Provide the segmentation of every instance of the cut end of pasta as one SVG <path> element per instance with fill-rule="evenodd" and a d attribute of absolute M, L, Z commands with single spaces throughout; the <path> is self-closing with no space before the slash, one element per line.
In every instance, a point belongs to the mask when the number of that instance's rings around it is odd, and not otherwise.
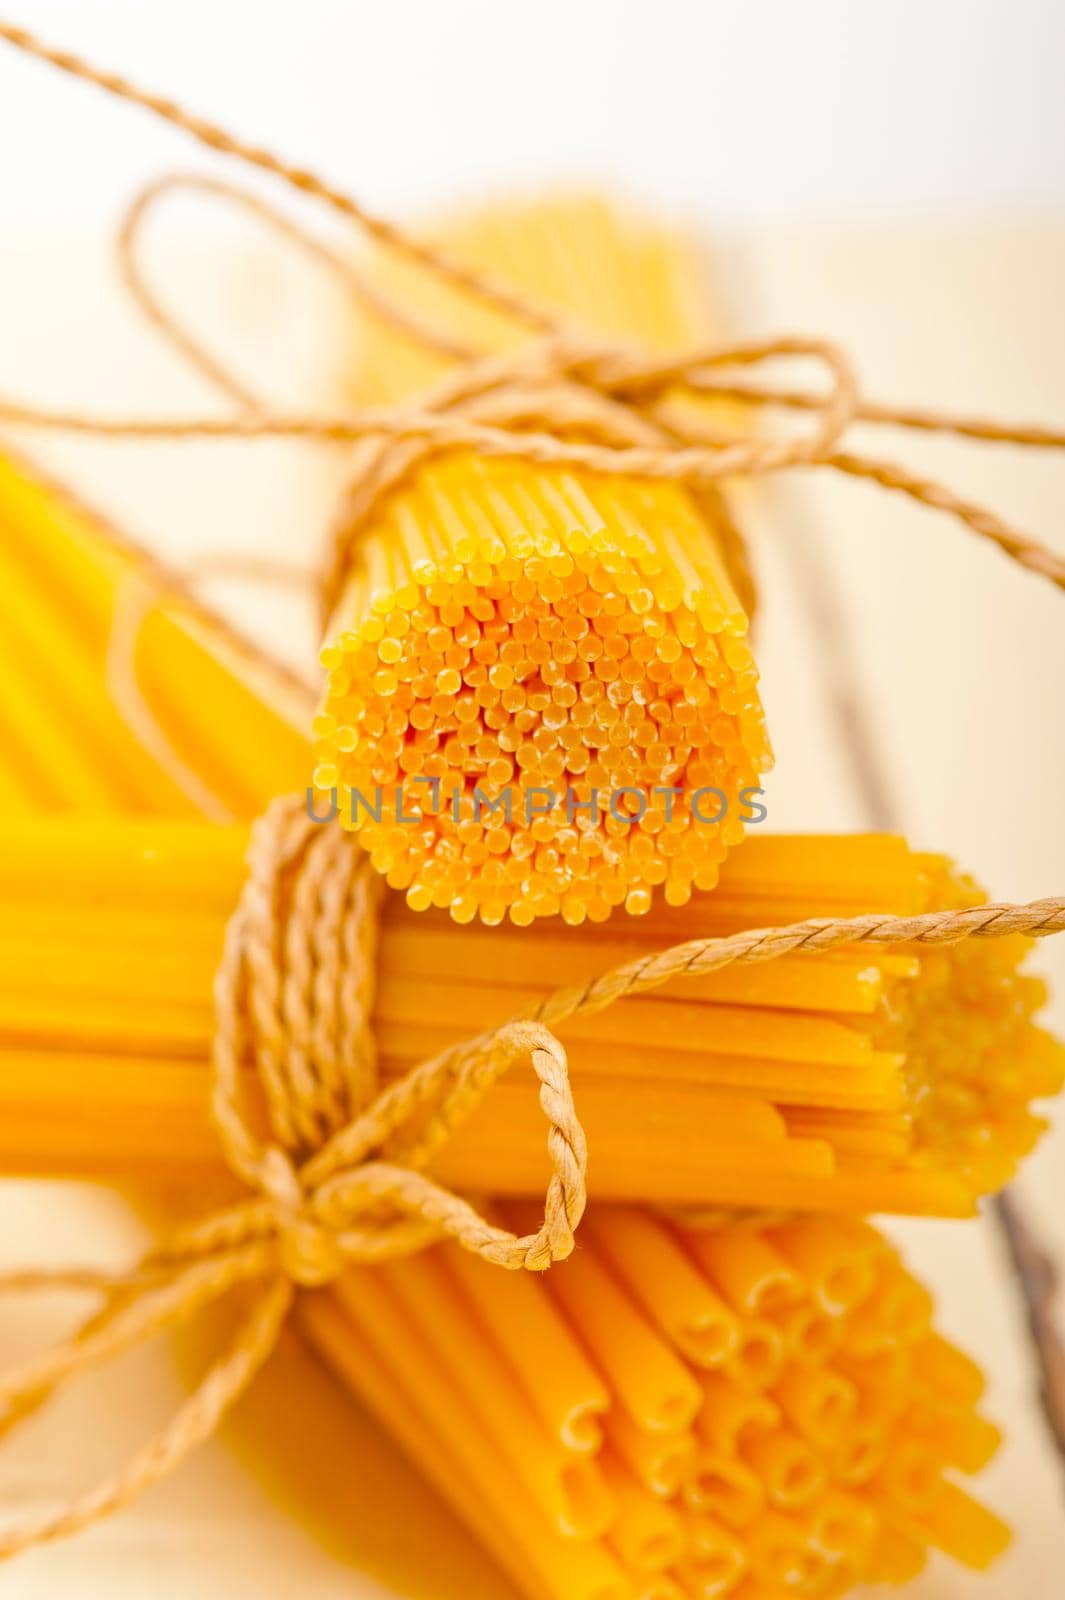
<path fill-rule="evenodd" d="M 1065 1074 L 1065 1048 L 1033 1020 L 1047 1000 L 1046 984 L 1022 969 L 1033 942 L 1019 935 L 991 940 L 966 940 L 949 952 L 926 944 L 919 948 L 919 970 L 912 981 L 899 986 L 897 1007 L 886 1006 L 871 1024 L 876 1048 L 890 1050 L 906 1034 L 905 1084 L 912 1125 L 911 1170 L 955 1174 L 976 1198 L 1004 1187 L 1048 1126 L 1032 1103 L 1060 1092 Z M 985 903 L 987 894 L 943 857 L 919 857 L 928 885 L 928 906 L 938 910 Z"/>
<path fill-rule="evenodd" d="M 992 1562 L 1010 1540 L 1006 1525 L 960 1486 L 959 1476 L 981 1468 L 995 1449 L 998 1431 L 979 1414 L 982 1381 L 975 1363 L 932 1330 L 929 1297 L 886 1240 L 867 1225 L 745 1220 L 719 1224 L 711 1231 L 649 1218 L 634 1247 L 631 1209 L 591 1206 L 576 1257 L 524 1287 L 588 1359 L 607 1394 L 601 1450 L 574 1457 L 536 1429 L 539 1353 L 516 1340 L 479 1346 L 476 1382 L 489 1382 L 495 1366 L 518 1382 L 528 1411 L 524 1429 L 508 1428 L 484 1405 L 473 1416 L 447 1399 L 452 1380 L 475 1394 L 465 1352 L 448 1341 L 445 1301 L 418 1300 L 418 1326 L 390 1315 L 386 1291 L 403 1276 L 394 1264 L 357 1271 L 342 1298 L 354 1358 L 341 1368 L 460 1511 L 471 1504 L 494 1517 L 512 1541 L 504 1552 L 523 1589 L 564 1600 L 626 1582 L 631 1595 L 849 1594 L 864 1584 L 895 1581 L 918 1572 L 934 1549 L 977 1571 Z M 773 1344 L 774 1361 L 739 1372 L 724 1356 L 711 1369 L 692 1361 L 676 1333 L 696 1285 L 734 1318 L 741 1343 Z M 574 1536 L 549 1486 L 576 1466 L 612 1510 L 599 1532 Z M 484 1304 L 477 1285 L 494 1271 L 446 1244 L 435 1250 L 444 1278 L 461 1276 L 463 1295 Z M 805 1328 L 822 1317 L 823 1287 L 842 1274 L 848 1283 L 821 1349 L 810 1351 Z M 683 1389 L 699 1397 L 684 1423 L 661 1430 L 662 1397 Z M 439 1423 L 430 1442 L 409 1427 L 400 1399 L 433 1414 Z M 788 1297 L 758 1297 L 757 1284 L 787 1281 Z M 926 1305 L 924 1318 L 897 1319 L 902 1301 Z M 507 1224 L 524 1227 L 528 1207 L 504 1207 Z M 571 1368 L 572 1402 L 587 1389 L 587 1376 Z M 859 1248 L 867 1269 L 861 1282 L 851 1268 Z M 517 1491 L 526 1477 L 533 1495 Z"/>
<path fill-rule="evenodd" d="M 429 468 L 385 509 L 385 524 L 373 543 L 381 570 L 367 564 L 350 582 L 340 612 L 347 621 L 321 653 L 328 684 L 316 731 L 315 787 L 329 792 L 342 823 L 358 832 L 375 865 L 413 909 L 446 908 L 456 921 L 530 923 L 540 917 L 602 921 L 617 907 L 645 913 L 658 893 L 673 906 L 716 884 L 719 864 L 756 811 L 759 776 L 771 763 L 744 616 L 715 548 L 684 494 L 667 489 L 463 460 Z"/>

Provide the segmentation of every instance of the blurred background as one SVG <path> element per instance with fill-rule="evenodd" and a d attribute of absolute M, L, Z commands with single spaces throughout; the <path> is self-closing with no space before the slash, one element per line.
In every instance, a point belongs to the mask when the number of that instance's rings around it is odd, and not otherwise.
<path fill-rule="evenodd" d="M 6 15 L 321 172 L 382 213 L 414 222 L 472 198 L 554 186 L 596 187 L 699 228 L 707 242 L 723 338 L 801 331 L 840 339 L 873 398 L 1065 425 L 1065 9 L 1054 0 L 895 0 L 891 3 L 543 0 L 536 4 L 242 0 L 9 0 Z M 999 898 L 1023 899 L 1065 891 L 1065 612 L 1062 597 L 942 519 L 865 486 L 811 477 L 740 490 L 739 506 L 765 596 L 757 640 L 778 764 L 768 786 L 771 825 L 781 828 L 897 827 L 922 847 L 955 853 Z M 112 230 L 133 191 L 163 170 L 231 171 L 149 118 L 0 48 L 0 391 L 44 404 L 137 413 L 218 405 L 131 311 L 114 277 Z M 0 1575 L 0 1597 L 126 1596 L 206 1594 L 205 1548 L 229 1595 L 389 1595 L 383 1579 L 352 1589 L 350 1554 L 276 1515 L 269 1492 L 233 1455 L 240 1425 L 141 1511 Z M 987 1494 L 1021 1529 L 1018 1551 L 987 1580 L 934 1568 L 913 1589 L 914 1600 L 1048 1599 L 1065 1591 L 1064 1475 L 1039 1392 L 1048 1355 L 1030 1339 L 1030 1301 L 1000 1216 L 978 1225 L 901 1227 L 913 1264 L 935 1281 L 945 1321 L 994 1375 L 991 1409 L 1012 1439 L 988 1478 Z M 174 447 L 80 442 L 21 434 L 18 441 L 178 565 L 210 552 L 272 553 L 312 566 L 344 466 L 334 452 L 291 445 Z M 336 402 L 354 337 L 350 306 L 275 241 L 213 203 L 178 200 L 151 233 L 152 270 L 172 303 L 276 399 L 307 406 Z M 865 431 L 857 443 L 940 479 L 1065 551 L 1065 463 L 1046 455 Z M 133 1224 L 117 1202 L 5 1186 L 0 1225 L 28 1253 L 49 1228 L 68 1242 L 71 1219 L 125 1241 Z M 228 581 L 211 596 L 280 653 L 309 665 L 314 635 L 306 596 Z M 1026 1167 L 1015 1202 L 1046 1258 L 1065 1263 L 1061 1128 Z M 69 1434 L 41 1432 L 29 1468 L 0 1462 L 0 1486 L 24 1498 L 52 1483 Z M 306 1373 L 307 1434 L 343 1444 L 323 1430 L 334 1392 Z M 417 1515 L 456 1564 L 462 1539 L 423 1497 Z M 1057 980 L 1057 1025 L 1065 1024 L 1065 940 L 1036 961 Z M 353 249 L 331 218 L 292 202 L 291 212 Z M 272 1558 L 251 1589 L 243 1561 L 248 1539 Z M 165 1394 L 174 1378 L 162 1361 L 142 1381 Z M 407 1591 L 436 1599 L 431 1561 Z M 372 1473 L 402 1472 L 363 1441 Z"/>
<path fill-rule="evenodd" d="M 720 0 L 541 0 L 534 8 L 475 0 L 397 0 L 374 6 L 346 0 L 196 0 L 148 5 L 126 0 L 12 0 L 5 12 L 174 94 L 301 160 L 318 163 L 379 207 L 433 206 L 455 195 L 557 175 L 616 181 L 714 220 L 972 209 L 1036 207 L 1065 201 L 1065 106 L 1061 92 L 1065 13 L 1053 0 L 875 0 L 860 6 L 844 0 L 749 0 L 740 6 Z M 64 216 L 96 220 L 132 183 L 183 153 L 166 131 L 117 115 L 88 90 L 77 92 L 27 63 L 8 59 L 3 71 L 4 212 L 7 223 L 55 224 L 60 189 Z"/>

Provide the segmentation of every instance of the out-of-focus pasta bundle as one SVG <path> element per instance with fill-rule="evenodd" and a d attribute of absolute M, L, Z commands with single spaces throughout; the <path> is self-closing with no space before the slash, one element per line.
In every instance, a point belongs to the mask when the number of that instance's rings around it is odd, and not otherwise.
<path fill-rule="evenodd" d="M 847 948 L 677 979 L 604 1010 L 551 1021 L 568 1051 L 577 1107 L 591 1145 L 593 1194 L 651 1202 L 965 1214 L 979 1195 L 1003 1184 L 1045 1125 L 1030 1103 L 1062 1085 L 1065 1050 L 1031 1020 L 1045 989 L 1017 969 L 1029 943 L 1020 937 L 948 947 Z M 0 1093 L 5 1104 L 0 1159 L 35 1170 L 200 1169 L 217 1159 L 217 1140 L 208 1118 L 207 1068 L 213 1024 L 212 981 L 244 873 L 247 831 L 198 823 L 98 819 L 9 822 L 0 841 Z M 443 917 L 410 913 L 397 895 L 385 899 L 372 1020 L 382 1082 L 391 1083 L 431 1056 L 519 1015 L 536 1015 L 547 995 L 686 938 L 874 909 L 904 914 L 977 902 L 982 896 L 942 858 L 914 853 L 897 837 L 875 836 L 751 838 L 729 857 L 718 890 L 676 914 L 665 909 L 620 930 L 455 930 Z M 543 1191 L 550 1171 L 530 1067 L 513 1069 L 459 1128 L 433 1168 L 444 1181 L 469 1191 L 532 1195 Z"/>
<path fill-rule="evenodd" d="M 1009 1540 L 1005 1526 L 957 1483 L 956 1473 L 977 1472 L 996 1450 L 999 1432 L 977 1410 L 983 1379 L 972 1362 L 931 1328 L 931 1298 L 875 1229 L 859 1222 L 818 1219 L 761 1225 L 732 1221 L 708 1232 L 675 1227 L 642 1210 L 591 1207 L 576 1255 L 540 1279 L 499 1273 L 448 1245 L 403 1262 L 349 1271 L 334 1293 L 303 1299 L 300 1324 L 344 1380 L 395 1435 L 528 1595 L 547 1600 L 663 1600 L 844 1595 L 858 1582 L 903 1581 L 918 1573 L 933 1546 L 975 1569 L 988 1566 Z M 522 1229 L 533 1219 L 519 1208 L 504 1215 Z"/>
<path fill-rule="evenodd" d="M 323 656 L 328 686 L 316 725 L 316 785 L 340 792 L 340 819 L 358 831 L 375 865 L 415 909 L 438 907 L 458 921 L 604 920 L 616 906 L 645 913 L 657 892 L 673 906 L 714 885 L 721 861 L 757 811 L 753 791 L 770 761 L 747 630 L 750 594 L 727 510 L 719 494 L 452 452 L 432 457 L 371 511 L 333 593 Z M 477 214 L 445 231 L 450 249 L 593 327 L 671 351 L 705 334 L 707 317 L 697 257 L 685 240 L 654 227 L 621 219 L 602 203 L 577 199 Z M 509 348 L 522 331 L 420 275 L 381 264 L 380 286 L 477 350 Z M 431 389 L 441 362 L 367 317 L 358 389 L 362 401 L 389 401 Z M 575 434 L 581 434 L 580 399 L 572 396 Z"/>
<path fill-rule="evenodd" d="M 233 636 L 159 581 L 157 574 L 98 521 L 15 461 L 0 454 L 0 592 L 3 598 L 0 662 L 5 688 L 0 704 L 4 759 L 0 765 L 0 804 L 21 810 L 29 800 L 42 811 L 197 815 L 205 795 L 216 813 L 248 818 L 262 808 L 263 795 L 306 786 L 309 765 L 307 747 L 308 695 L 289 676 L 236 646 Z M 167 764 L 161 765 L 116 702 L 112 684 L 119 671 L 128 680 L 138 715 L 166 748 Z M 111 655 L 125 606 L 131 623 L 128 659 Z M 174 770 L 191 775 L 185 788 Z"/>

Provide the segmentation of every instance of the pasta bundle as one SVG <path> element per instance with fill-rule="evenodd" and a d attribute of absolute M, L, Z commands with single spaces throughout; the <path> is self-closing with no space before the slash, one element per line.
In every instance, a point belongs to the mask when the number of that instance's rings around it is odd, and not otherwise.
<path fill-rule="evenodd" d="M 307 736 L 310 697 L 279 669 L 272 669 L 173 592 L 104 526 L 10 459 L 0 456 L 0 587 L 4 617 L 0 637 L 0 731 L 4 748 L 0 772 L 0 806 L 106 814 L 118 812 L 195 816 L 206 802 L 214 815 L 251 816 L 261 809 L 265 796 L 306 785 L 309 763 Z M 128 660 L 114 665 L 130 677 L 139 720 L 151 723 L 155 742 L 166 746 L 162 765 L 117 705 L 107 677 L 115 624 L 126 605 L 134 634 Z"/>
<path fill-rule="evenodd" d="M 607 1009 L 550 1022 L 567 1048 L 577 1107 L 589 1139 L 593 1195 L 665 1203 L 966 1214 L 977 1196 L 1003 1184 L 1045 1126 L 1029 1103 L 1061 1087 L 1065 1050 L 1032 1022 L 1044 986 L 1018 970 L 1028 942 L 1020 937 L 942 947 L 868 947 L 785 958 L 672 981 Z M 162 1165 L 196 1171 L 218 1158 L 207 1110 L 207 1067 L 213 1023 L 212 979 L 244 873 L 246 830 L 189 822 L 35 819 L 8 823 L 0 842 L 0 1093 L 5 1105 L 0 1160 L 32 1170 L 124 1170 Z M 729 856 L 717 891 L 677 913 L 664 908 L 612 929 L 567 930 L 562 939 L 519 928 L 454 930 L 441 916 L 411 914 L 397 895 L 385 898 L 372 1026 L 386 1084 L 447 1047 L 537 1008 L 551 990 L 581 984 L 634 957 L 690 939 L 874 908 L 904 914 L 976 902 L 982 897 L 941 858 L 913 853 L 899 838 L 873 837 L 753 837 Z M 436 1159 L 440 1178 L 469 1192 L 541 1194 L 549 1174 L 545 1130 L 529 1066 L 497 1083 Z"/>
<path fill-rule="evenodd" d="M 931 1299 L 880 1234 L 864 1223 L 818 1219 L 761 1225 L 733 1222 L 705 1232 L 676 1227 L 642 1210 L 591 1207 L 576 1255 L 541 1278 L 501 1274 L 449 1245 L 404 1261 L 350 1271 L 332 1294 L 304 1297 L 298 1314 L 306 1335 L 492 1550 L 521 1592 L 539 1600 L 705 1600 L 715 1597 L 839 1596 L 863 1582 L 904 1581 L 919 1572 L 933 1546 L 975 1569 L 988 1566 L 1009 1541 L 1006 1526 L 957 1484 L 955 1474 L 978 1472 L 998 1447 L 998 1430 L 977 1411 L 983 1379 L 972 1362 L 931 1328 Z M 518 1207 L 504 1215 L 519 1228 L 531 1220 Z"/>
<path fill-rule="evenodd" d="M 770 762 L 744 608 L 729 569 L 739 545 L 720 496 L 663 483 L 597 476 L 454 452 L 431 457 L 371 511 L 333 597 L 322 657 L 328 684 L 317 722 L 315 784 L 336 794 L 343 825 L 356 828 L 376 867 L 415 909 L 442 908 L 458 922 L 519 923 L 559 913 L 568 923 L 605 920 L 615 906 L 645 913 L 657 891 L 673 906 L 714 885 L 725 852 L 742 837 L 744 821 L 758 820 L 757 784 Z M 451 249 L 603 330 L 623 332 L 664 350 L 692 342 L 705 325 L 695 257 L 674 236 L 618 219 L 604 205 L 576 200 L 479 214 L 448 234 Z M 383 287 L 430 309 L 438 326 L 484 350 L 511 346 L 515 330 L 455 294 L 398 271 L 381 274 Z M 361 399 L 390 400 L 432 384 L 441 364 L 367 322 Z M 569 394 L 576 434 L 581 432 L 580 400 Z"/>

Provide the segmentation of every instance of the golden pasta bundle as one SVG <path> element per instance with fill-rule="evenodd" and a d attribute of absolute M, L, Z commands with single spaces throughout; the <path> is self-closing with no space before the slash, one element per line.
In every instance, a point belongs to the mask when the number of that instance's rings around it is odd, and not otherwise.
<path fill-rule="evenodd" d="M 1044 987 L 1018 969 L 1029 943 L 1018 937 L 943 947 L 851 948 L 681 978 L 602 1010 L 549 1021 L 567 1048 L 577 1108 L 590 1142 L 592 1195 L 664 1203 L 966 1214 L 978 1196 L 1004 1183 L 1045 1126 L 1030 1102 L 1061 1087 L 1065 1050 L 1032 1021 Z M 6 1109 L 0 1144 L 3 1162 L 34 1170 L 201 1169 L 218 1158 L 207 1113 L 207 1067 L 213 1023 L 212 979 L 244 874 L 246 830 L 186 822 L 37 819 L 9 823 L 0 842 L 0 1090 Z M 942 858 L 914 853 L 897 837 L 753 837 L 729 856 L 716 894 L 613 930 L 453 929 L 444 917 L 409 913 L 399 896 L 385 896 L 372 1021 L 383 1082 L 401 1077 L 422 1061 L 514 1016 L 533 1016 L 551 991 L 582 983 L 643 954 L 694 938 L 872 909 L 904 914 L 976 902 L 982 897 Z M 495 1086 L 439 1155 L 434 1172 L 465 1191 L 530 1195 L 543 1192 L 549 1173 L 544 1126 L 529 1066 L 521 1066 Z"/>
<path fill-rule="evenodd" d="M 905 1581 L 920 1570 L 931 1547 L 977 1569 L 988 1566 L 1009 1541 L 1006 1527 L 956 1482 L 956 1474 L 977 1472 L 995 1452 L 999 1432 L 977 1410 L 983 1379 L 972 1362 L 931 1328 L 931 1298 L 874 1228 L 852 1221 L 731 1222 L 702 1232 L 671 1224 L 645 1211 L 592 1206 L 575 1256 L 541 1278 L 500 1273 L 449 1245 L 400 1262 L 349 1271 L 334 1292 L 304 1298 L 299 1315 L 307 1336 L 497 1556 L 522 1593 L 540 1600 L 664 1600 L 844 1595 L 860 1582 Z M 509 1207 L 504 1219 L 523 1229 L 533 1214 Z"/>
<path fill-rule="evenodd" d="M 336 793 L 342 822 L 357 830 L 376 867 L 415 909 L 441 908 L 458 922 L 518 923 L 560 914 L 568 923 L 605 920 L 616 906 L 642 914 L 657 894 L 673 906 L 714 885 L 722 859 L 758 812 L 757 786 L 770 761 L 744 607 L 729 567 L 738 547 L 723 501 L 714 493 L 456 453 L 431 457 L 373 509 L 332 609 L 322 655 L 328 681 L 316 731 L 315 785 Z M 451 248 L 599 329 L 624 333 L 665 349 L 692 342 L 705 323 L 695 258 L 675 236 L 621 220 L 602 204 L 577 200 L 488 212 L 452 229 Z M 399 271 L 382 273 L 382 286 L 425 308 L 448 333 L 489 351 L 514 343 L 514 330 L 454 294 Z M 441 364 L 368 323 L 360 394 L 366 401 L 424 389 Z"/>

